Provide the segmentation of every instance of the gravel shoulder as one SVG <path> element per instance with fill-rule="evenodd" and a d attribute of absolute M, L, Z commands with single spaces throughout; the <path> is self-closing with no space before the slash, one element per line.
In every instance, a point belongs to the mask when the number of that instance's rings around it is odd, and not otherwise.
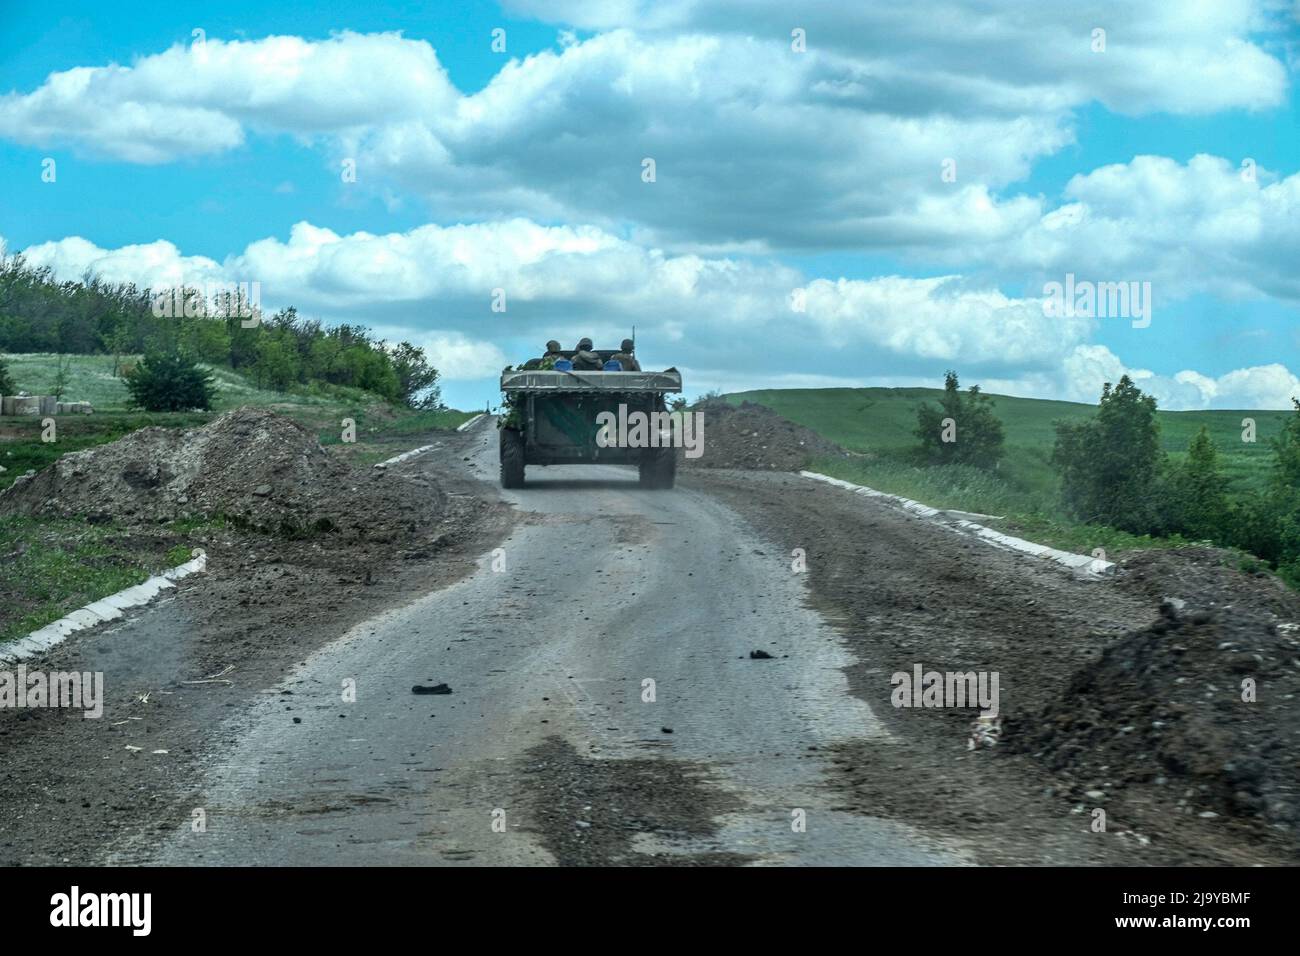
<path fill-rule="evenodd" d="M 1287 625 L 1300 619 L 1300 600 L 1276 581 L 1242 574 L 1205 549 L 1137 554 L 1110 580 L 1088 580 L 1037 559 L 1000 551 L 884 505 L 788 474 L 723 471 L 690 475 L 684 486 L 716 495 L 786 553 L 805 550 L 810 604 L 837 627 L 858 662 L 847 669 L 853 692 L 867 702 L 892 733 L 891 743 L 851 742 L 837 747 L 833 785 L 857 812 L 890 816 L 964 844 L 982 863 L 1139 865 L 1291 863 L 1296 859 L 1295 831 L 1288 818 L 1296 794 L 1296 632 Z M 994 748 L 967 750 L 975 710 L 893 707 L 891 676 L 920 663 L 926 671 L 997 671 L 1001 679 L 1002 735 Z M 1262 706 L 1241 702 L 1238 686 L 1245 671 L 1256 673 L 1269 698 Z M 1181 610 L 1161 609 L 1166 596 L 1185 602 Z M 1093 831 L 1097 809 L 1105 811 L 1105 832 Z"/>

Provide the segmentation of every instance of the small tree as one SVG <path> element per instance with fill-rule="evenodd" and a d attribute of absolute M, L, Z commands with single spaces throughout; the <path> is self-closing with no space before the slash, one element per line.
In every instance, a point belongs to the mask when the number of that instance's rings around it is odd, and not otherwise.
<path fill-rule="evenodd" d="M 1300 590 L 1300 400 L 1293 399 L 1294 411 L 1285 424 L 1281 434 L 1273 443 L 1275 454 L 1275 466 L 1272 490 L 1268 498 L 1277 517 L 1277 565 L 1279 574 Z"/>
<path fill-rule="evenodd" d="M 1300 490 L 1300 399 L 1293 398 L 1294 414 L 1287 419 L 1279 436 L 1271 442 L 1275 455 L 1273 482 L 1280 489 Z"/>
<path fill-rule="evenodd" d="M 1167 504 L 1170 510 L 1168 521 L 1170 528 L 1200 539 L 1221 539 L 1226 527 L 1229 508 L 1226 492 L 1227 480 L 1220 471 L 1217 450 L 1209 435 L 1208 429 L 1203 426 L 1190 444 L 1187 461 L 1170 476 Z"/>
<path fill-rule="evenodd" d="M 12 394 L 16 391 L 16 387 L 9 373 L 7 365 L 2 355 L 0 358 L 0 395 L 5 395 Z"/>
<path fill-rule="evenodd" d="M 423 349 L 405 341 L 389 350 L 389 355 L 400 384 L 400 396 L 403 403 L 413 408 L 436 409 L 441 407 L 441 396 L 438 384 L 439 372 L 429 364 Z"/>
<path fill-rule="evenodd" d="M 1116 386 L 1105 383 L 1096 417 L 1083 422 L 1056 422 L 1056 442 L 1051 461 L 1061 474 L 1064 505 L 1076 518 L 1142 534 L 1151 532 L 1158 523 L 1157 485 L 1163 456 L 1160 451 L 1155 398 L 1144 394 L 1125 374 Z"/>
<path fill-rule="evenodd" d="M 57 401 L 62 401 L 72 378 L 72 357 L 59 354 L 56 358 L 56 370 L 51 392 Z"/>
<path fill-rule="evenodd" d="M 278 336 L 267 330 L 257 344 L 255 349 L 257 358 L 253 369 L 258 385 L 268 384 L 277 391 L 284 391 L 297 380 L 298 360 L 296 352 Z"/>
<path fill-rule="evenodd" d="M 981 392 L 978 385 L 971 386 L 964 396 L 960 391 L 957 373 L 951 370 L 945 373 L 945 390 L 937 409 L 924 402 L 917 410 L 917 427 L 914 433 L 919 439 L 924 453 L 944 464 L 964 464 L 982 468 L 993 468 L 1004 453 L 1004 434 L 1002 424 L 994 412 L 992 400 Z"/>
<path fill-rule="evenodd" d="M 132 406 L 151 411 L 210 410 L 215 396 L 215 389 L 211 373 L 201 368 L 185 354 L 177 353 L 150 353 L 124 377 Z"/>
<path fill-rule="evenodd" d="M 123 355 L 129 352 L 132 339 L 131 333 L 127 326 L 123 323 L 114 328 L 107 338 L 107 345 L 113 356 L 113 369 L 112 373 L 115 377 L 125 373 L 124 364 L 122 360 Z"/>

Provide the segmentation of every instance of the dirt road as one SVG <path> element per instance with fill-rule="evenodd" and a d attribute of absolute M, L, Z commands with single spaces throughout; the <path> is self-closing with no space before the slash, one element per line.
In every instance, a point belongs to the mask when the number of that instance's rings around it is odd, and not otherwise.
<path fill-rule="evenodd" d="M 271 864 L 871 864 L 1268 862 L 1277 858 L 1225 820 L 1175 819 L 1141 787 L 1124 792 L 1112 769 L 1065 786 L 1028 755 L 966 748 L 971 712 L 893 709 L 889 674 L 913 667 L 1002 671 L 1004 709 L 1017 717 L 1050 705 L 1081 658 L 1152 620 L 1154 583 L 1099 581 L 989 547 L 879 503 L 785 473 L 689 474 L 674 492 L 642 492 L 631 469 L 531 468 L 525 489 L 497 491 L 495 433 L 490 421 L 401 466 L 438 483 L 453 503 L 503 495 L 513 516 L 475 512 L 474 533 L 432 559 L 313 576 L 252 557 L 237 575 L 186 584 L 177 598 L 63 646 L 46 666 L 101 666 L 116 682 L 101 722 L 42 712 L 0 722 L 8 776 L 0 785 L 0 858 L 7 862 Z M 1084 789 L 1112 814 L 1109 831 L 1096 832 Z"/>
<path fill-rule="evenodd" d="M 168 863 L 447 863 L 500 864 L 574 862 L 955 863 L 965 859 L 905 826 L 832 808 L 840 797 L 824 786 L 832 745 L 884 734 L 870 707 L 850 695 L 843 669 L 849 662 L 834 631 L 804 606 L 804 590 L 787 557 L 754 535 L 731 510 L 701 492 L 649 493 L 637 489 L 634 471 L 610 467 L 536 469 L 526 488 L 506 495 L 527 517 L 469 578 L 393 612 L 371 618 L 313 656 L 247 713 L 232 717 L 237 743 L 207 770 L 200 803 L 207 813 L 207 832 L 195 833 L 186 820 L 147 860 Z M 484 476 L 495 473 L 495 429 L 479 429 L 468 457 Z M 412 687 L 448 684 L 451 694 L 414 694 Z M 356 681 L 356 703 L 342 701 L 343 681 Z M 141 859 L 135 846 L 118 858 Z M 773 658 L 749 659 L 756 649 Z"/>

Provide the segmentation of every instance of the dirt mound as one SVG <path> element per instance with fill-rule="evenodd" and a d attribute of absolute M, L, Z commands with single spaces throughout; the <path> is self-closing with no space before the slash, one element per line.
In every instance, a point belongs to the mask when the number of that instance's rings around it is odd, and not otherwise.
<path fill-rule="evenodd" d="M 0 495 L 0 514 L 15 513 L 86 517 L 89 521 L 114 520 L 130 523 L 157 522 L 189 517 L 221 515 L 243 526 L 282 534 L 340 532 L 346 536 L 382 540 L 415 526 L 443 508 L 445 501 L 437 488 L 392 479 L 379 470 L 358 471 L 328 453 L 307 429 L 266 409 L 246 407 L 228 413 L 199 428 L 184 431 L 157 427 L 140 429 L 115 442 L 66 455 L 40 473 L 20 480 Z"/>
<path fill-rule="evenodd" d="M 1143 555 L 1140 568 L 1147 580 L 1197 585 L 1189 601 L 1170 595 L 1155 622 L 1114 642 L 1095 661 L 1080 668 L 1059 697 L 1007 735 L 1013 749 L 1034 753 L 1079 792 L 1103 804 L 1118 792 L 1131 796 L 1135 790 L 1174 813 L 1242 818 L 1293 831 L 1300 825 L 1300 740 L 1300 597 L 1265 578 L 1256 590 L 1241 585 L 1250 577 L 1216 564 L 1212 554 L 1201 555 L 1201 567 L 1183 555 Z"/>
<path fill-rule="evenodd" d="M 704 413 L 703 454 L 696 459 L 684 458 L 682 464 L 695 467 L 783 471 L 798 471 L 804 469 L 813 457 L 842 457 L 845 453 L 843 449 L 812 431 L 790 421 L 765 406 L 747 401 L 738 406 L 722 400 L 711 400 L 698 404 L 694 410 Z"/>

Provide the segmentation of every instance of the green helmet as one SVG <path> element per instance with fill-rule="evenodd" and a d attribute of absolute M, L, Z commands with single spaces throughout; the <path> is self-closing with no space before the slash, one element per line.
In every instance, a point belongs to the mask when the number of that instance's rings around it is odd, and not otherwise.
<path fill-rule="evenodd" d="M 631 354 L 634 350 L 634 342 L 630 339 L 624 339 L 621 343 L 621 351 Z"/>
<path fill-rule="evenodd" d="M 591 351 L 593 347 L 592 339 L 584 337 L 577 343 L 577 350 L 582 351 Z"/>
<path fill-rule="evenodd" d="M 560 343 L 555 340 L 549 340 L 546 344 L 546 352 L 556 352 L 560 351 L 561 347 Z"/>

